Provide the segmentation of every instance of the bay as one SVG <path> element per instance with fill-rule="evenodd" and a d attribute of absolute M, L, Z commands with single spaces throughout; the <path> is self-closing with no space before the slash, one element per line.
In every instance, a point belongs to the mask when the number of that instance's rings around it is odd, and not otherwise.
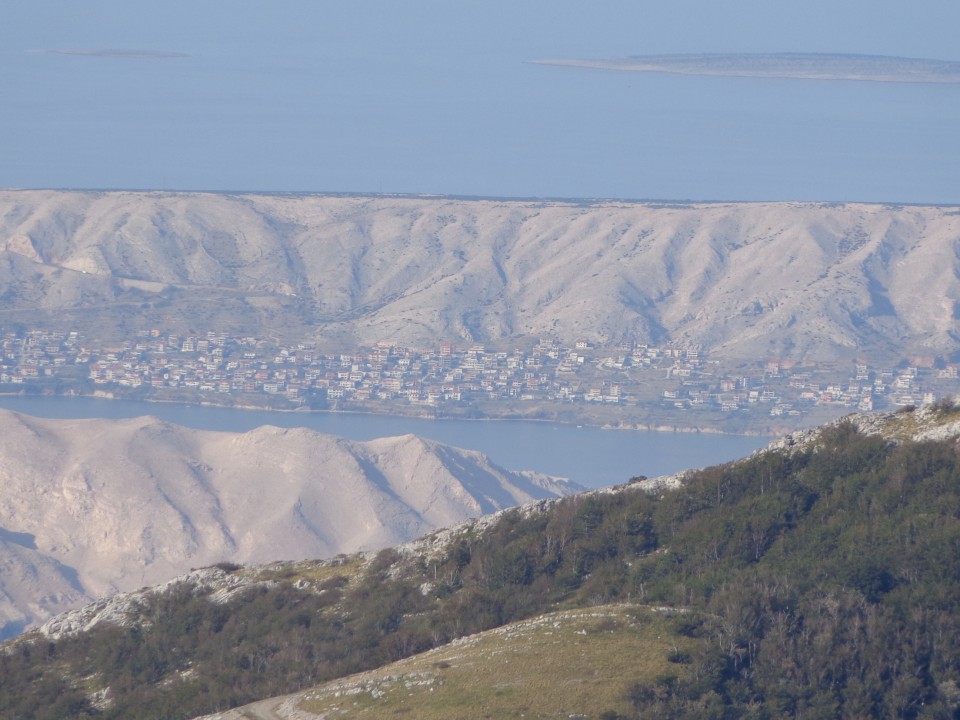
<path fill-rule="evenodd" d="M 93 398 L 22 396 L 0 396 L 0 408 L 42 418 L 78 419 L 87 418 L 118 419 L 149 416 L 194 429 L 243 432 L 265 425 L 290 428 L 301 427 L 354 440 L 364 440 L 412 433 L 458 447 L 481 451 L 502 467 L 514 470 L 532 470 L 568 478 L 587 487 L 603 487 L 621 483 L 638 474 L 653 477 L 737 459 L 767 444 L 772 438 L 689 432 L 666 432 L 619 430 L 525 421 L 434 420 L 396 416 L 346 413 L 306 413 L 240 409 Z"/>

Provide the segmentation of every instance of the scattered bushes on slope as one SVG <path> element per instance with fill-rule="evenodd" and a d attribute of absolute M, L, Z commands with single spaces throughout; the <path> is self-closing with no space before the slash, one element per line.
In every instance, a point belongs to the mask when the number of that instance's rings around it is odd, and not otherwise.
<path fill-rule="evenodd" d="M 509 512 L 483 532 L 467 533 L 452 541 L 441 558 L 407 557 L 385 550 L 360 576 L 329 583 L 323 594 L 298 590 L 288 584 L 256 589 L 219 606 L 178 589 L 156 600 L 139 628 L 100 628 L 78 638 L 53 643 L 17 644 L 13 653 L 0 657 L 0 716 L 16 718 L 65 717 L 191 717 L 390 662 L 461 636 L 554 609 L 615 601 L 667 604 L 688 608 L 677 630 L 697 640 L 695 651 L 672 658 L 681 673 L 664 679 L 625 676 L 625 690 L 639 717 L 960 717 L 960 476 L 955 445 L 944 441 L 894 445 L 843 424 L 825 431 L 816 449 L 769 454 L 696 473 L 683 488 L 654 497 L 636 490 L 565 498 L 541 513 Z M 109 704 L 96 706 L 87 696 L 109 686 Z M 54 716 L 49 696 L 61 704 Z"/>

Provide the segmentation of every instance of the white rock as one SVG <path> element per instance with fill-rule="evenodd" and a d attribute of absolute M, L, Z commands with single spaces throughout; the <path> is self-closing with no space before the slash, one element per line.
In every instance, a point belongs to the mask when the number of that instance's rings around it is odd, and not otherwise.
<path fill-rule="evenodd" d="M 163 582 L 190 569 L 223 561 L 250 563 L 316 558 L 397 545 L 439 528 L 515 505 L 578 490 L 578 485 L 534 473 L 503 470 L 478 452 L 461 450 L 411 435 L 358 443 L 304 429 L 283 429 L 265 426 L 243 434 L 192 430 L 148 418 L 124 420 L 42 420 L 0 410 L 0 602 L 0 629 L 5 624 L 8 633 L 90 599 Z"/>

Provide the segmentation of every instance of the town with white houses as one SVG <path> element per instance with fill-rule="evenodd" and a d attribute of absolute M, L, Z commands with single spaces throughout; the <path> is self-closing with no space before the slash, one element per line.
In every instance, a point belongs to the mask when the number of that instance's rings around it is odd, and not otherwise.
<path fill-rule="evenodd" d="M 568 346 L 548 338 L 527 349 L 496 350 L 480 345 L 456 346 L 446 342 L 433 349 L 415 349 L 386 342 L 348 354 L 328 352 L 312 343 L 285 344 L 251 336 L 236 337 L 213 331 L 179 336 L 153 328 L 114 346 L 97 346 L 76 332 L 21 329 L 3 331 L 0 359 L 0 393 L 96 394 L 147 399 L 277 408 L 331 409 L 403 412 L 405 408 L 478 408 L 481 416 L 497 417 L 497 403 L 588 404 L 657 407 L 674 413 L 748 413 L 770 417 L 803 417 L 813 408 L 826 405 L 865 411 L 931 403 L 960 391 L 957 365 L 921 358 L 892 367 L 873 366 L 867 360 L 843 365 L 802 365 L 763 359 L 729 368 L 702 351 L 628 342 L 614 347 L 595 347 L 583 340 Z"/>

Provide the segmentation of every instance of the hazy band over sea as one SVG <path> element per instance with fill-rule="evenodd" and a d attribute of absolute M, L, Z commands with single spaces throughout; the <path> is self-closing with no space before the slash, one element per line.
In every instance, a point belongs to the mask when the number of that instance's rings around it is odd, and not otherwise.
<path fill-rule="evenodd" d="M 842 54 L 802 53 L 732 54 L 707 53 L 645 56 L 637 56 L 608 60 L 539 60 L 534 62 L 539 64 L 639 72 L 659 72 L 706 76 L 779 78 L 914 83 L 960 83 L 960 62 L 930 59 Z"/>

